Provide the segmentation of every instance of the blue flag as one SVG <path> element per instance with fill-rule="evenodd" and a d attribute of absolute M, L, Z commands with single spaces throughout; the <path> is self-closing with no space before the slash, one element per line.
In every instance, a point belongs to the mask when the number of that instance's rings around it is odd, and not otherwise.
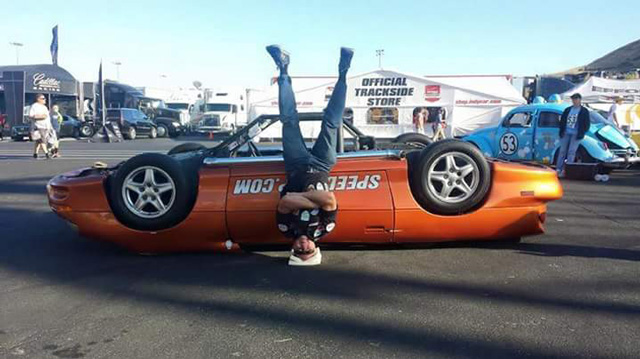
<path fill-rule="evenodd" d="M 58 64 L 58 25 L 56 25 L 52 30 L 52 34 L 53 36 L 52 41 L 50 46 L 50 50 L 53 64 L 56 65 Z"/>

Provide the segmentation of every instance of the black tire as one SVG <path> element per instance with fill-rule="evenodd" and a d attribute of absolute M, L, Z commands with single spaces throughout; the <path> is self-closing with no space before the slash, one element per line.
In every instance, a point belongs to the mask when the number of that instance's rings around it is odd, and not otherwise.
<path fill-rule="evenodd" d="M 180 162 L 167 155 L 155 153 L 146 153 L 131 158 L 119 167 L 116 173 L 109 180 L 109 197 L 112 210 L 116 218 L 127 227 L 138 230 L 155 231 L 170 228 L 182 222 L 190 212 L 195 201 L 197 190 L 197 176 L 190 176 Z M 173 185 L 173 190 L 154 195 L 155 185 L 149 186 L 148 192 L 134 192 L 125 187 L 125 181 L 134 181 L 141 184 L 140 189 L 147 190 L 146 173 L 149 168 L 153 171 L 160 170 L 154 173 L 154 183 L 161 185 Z M 137 212 L 134 208 L 138 199 L 144 196 L 155 196 L 166 205 L 166 209 L 160 210 L 152 203 L 144 204 Z M 144 213 L 153 213 L 152 208 L 157 209 L 155 216 L 149 216 Z"/>
<path fill-rule="evenodd" d="M 164 124 L 158 124 L 157 129 L 158 137 L 162 137 L 161 138 L 170 136 L 169 135 L 169 128 Z"/>
<path fill-rule="evenodd" d="M 130 126 L 127 130 L 126 134 L 124 137 L 127 139 L 131 140 L 135 140 L 137 136 L 137 132 L 134 126 Z"/>
<path fill-rule="evenodd" d="M 157 138 L 157 128 L 155 127 L 151 127 L 151 129 L 149 133 L 149 136 L 147 136 L 151 139 L 153 139 Z"/>
<path fill-rule="evenodd" d="M 579 146 L 577 152 L 576 150 L 576 155 L 575 162 L 580 163 L 597 163 L 601 162 L 592 157 L 583 146 Z"/>
<path fill-rule="evenodd" d="M 206 149 L 206 147 L 198 143 L 188 142 L 187 142 L 174 147 L 170 150 L 169 150 L 167 154 L 170 155 L 201 150 Z"/>
<path fill-rule="evenodd" d="M 425 148 L 433 142 L 429 137 L 423 134 L 419 133 L 405 133 L 398 136 L 391 142 L 397 144 L 402 144 L 416 148 Z"/>
<path fill-rule="evenodd" d="M 94 133 L 94 131 L 92 126 L 88 124 L 85 124 L 81 126 L 80 131 L 81 136 L 86 137 L 91 137 Z"/>
<path fill-rule="evenodd" d="M 437 142 L 430 145 L 421 152 L 419 160 L 410 165 L 416 166 L 410 170 L 410 182 L 413 194 L 419 204 L 429 212 L 442 215 L 459 215 L 476 209 L 484 200 L 491 185 L 491 169 L 483 154 L 472 144 L 459 140 L 451 139 Z M 453 165 L 449 165 L 450 156 L 453 160 Z M 452 188 L 448 193 L 447 188 Z"/>

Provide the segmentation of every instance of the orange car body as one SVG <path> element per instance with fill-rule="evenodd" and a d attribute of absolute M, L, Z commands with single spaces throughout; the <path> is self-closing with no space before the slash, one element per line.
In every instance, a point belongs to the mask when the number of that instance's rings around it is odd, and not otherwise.
<path fill-rule="evenodd" d="M 407 160 L 397 156 L 371 154 L 367 157 L 340 158 L 330 176 L 330 186 L 337 198 L 339 205 L 336 229 L 320 241 L 324 243 L 382 244 L 505 239 L 543 233 L 547 202 L 561 198 L 562 190 L 554 170 L 538 166 L 490 161 L 493 181 L 486 199 L 481 207 L 470 213 L 453 216 L 435 215 L 424 210 L 415 200 L 409 185 Z M 172 228 L 155 232 L 138 231 L 125 227 L 116 219 L 111 211 L 104 184 L 107 173 L 99 172 L 77 177 L 78 172 L 60 175 L 49 181 L 48 190 L 50 207 L 60 216 L 74 225 L 83 236 L 112 242 L 137 252 L 164 252 L 208 250 L 229 251 L 237 250 L 242 244 L 283 244 L 289 241 L 278 232 L 275 220 L 275 211 L 279 196 L 279 189 L 285 182 L 284 164 L 277 160 L 206 163 L 200 168 L 198 196 L 192 211 L 183 222 Z"/>

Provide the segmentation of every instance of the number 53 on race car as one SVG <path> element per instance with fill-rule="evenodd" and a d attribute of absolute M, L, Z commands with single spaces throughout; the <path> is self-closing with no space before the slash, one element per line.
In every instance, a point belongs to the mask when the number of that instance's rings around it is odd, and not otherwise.
<path fill-rule="evenodd" d="M 478 130 L 462 139 L 477 146 L 487 157 L 498 158 L 515 161 L 534 161 L 546 164 L 555 164 L 560 143 L 559 132 L 561 115 L 570 104 L 532 104 L 519 107 L 511 111 L 503 118 L 498 126 Z M 617 168 L 625 168 L 640 160 L 638 156 L 638 146 L 633 140 L 604 118 L 597 111 L 589 110 L 591 124 L 589 129 L 580 143 L 576 156 L 576 162 L 599 163 L 607 172 Z"/>

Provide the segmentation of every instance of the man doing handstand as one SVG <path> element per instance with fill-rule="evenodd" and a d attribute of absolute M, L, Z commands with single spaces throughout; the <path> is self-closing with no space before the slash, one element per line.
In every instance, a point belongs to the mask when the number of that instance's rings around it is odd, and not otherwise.
<path fill-rule="evenodd" d="M 300 130 L 295 98 L 288 72 L 289 54 L 276 45 L 271 45 L 266 48 L 281 72 L 278 78 L 279 92 L 279 109 L 283 130 L 282 138 L 285 168 L 287 175 L 287 182 L 281 194 L 277 209 L 277 228 L 288 238 L 293 239 L 292 252 L 289 261 L 289 265 L 317 265 L 321 263 L 321 254 L 314 242 L 335 229 L 338 206 L 334 194 L 329 191 L 328 180 L 329 173 L 336 162 L 336 151 L 338 132 L 341 128 L 346 98 L 346 77 L 354 50 L 347 48 L 341 48 L 339 67 L 339 76 L 328 104 L 324 111 L 320 133 L 311 151 L 308 150 Z"/>

